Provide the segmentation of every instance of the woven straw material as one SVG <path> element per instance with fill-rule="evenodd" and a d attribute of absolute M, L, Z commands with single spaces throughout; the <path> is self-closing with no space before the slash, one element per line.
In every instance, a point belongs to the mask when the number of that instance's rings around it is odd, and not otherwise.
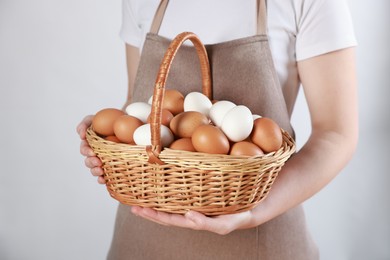
<path fill-rule="evenodd" d="M 90 127 L 87 135 L 88 141 L 98 157 L 102 160 L 107 189 L 112 197 L 124 204 L 141 206 L 172 213 L 184 213 L 189 210 L 194 210 L 209 215 L 218 215 L 241 212 L 252 208 L 265 198 L 283 164 L 294 151 L 294 142 L 285 131 L 283 147 L 276 152 L 261 156 L 252 157 L 208 154 L 165 149 L 160 153 L 159 158 L 167 164 L 162 165 L 149 163 L 145 146 L 139 146 L 114 143 L 97 136 Z"/>
<path fill-rule="evenodd" d="M 205 95 L 212 99 L 212 91 L 209 65 L 206 50 L 195 34 L 186 32 L 179 35 L 173 40 L 164 57 L 156 81 L 153 97 L 151 117 L 151 146 L 145 146 L 121 144 L 108 141 L 98 136 L 91 127 L 87 131 L 87 141 L 93 150 L 103 163 L 104 176 L 107 188 L 111 196 L 123 204 L 150 207 L 156 210 L 173 213 L 184 213 L 191 209 L 210 216 L 237 213 L 251 209 L 264 199 L 269 192 L 274 181 L 283 165 L 295 151 L 295 142 L 287 132 L 282 130 L 283 136 L 283 145 L 279 150 L 265 155 L 252 157 L 244 156 L 221 155 L 182 151 L 165 148 L 161 150 L 160 137 L 161 115 L 165 85 L 170 66 L 179 47 L 187 40 L 191 40 L 196 48 L 199 57 L 202 75 L 202 90 Z"/>

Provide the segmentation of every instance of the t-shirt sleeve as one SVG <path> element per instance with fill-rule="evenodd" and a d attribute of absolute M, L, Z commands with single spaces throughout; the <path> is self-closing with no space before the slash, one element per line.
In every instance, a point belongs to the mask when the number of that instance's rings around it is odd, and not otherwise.
<path fill-rule="evenodd" d="M 316 56 L 333 51 L 349 47 L 356 46 L 357 44 L 350 13 L 346 0 L 303 0 L 302 12 L 298 24 L 296 43 L 296 57 L 298 61 Z"/>
<path fill-rule="evenodd" d="M 122 0 L 122 22 L 120 31 L 119 35 L 122 40 L 126 43 L 136 47 L 140 46 L 140 45 L 142 41 L 142 30 L 140 26 L 137 21 L 137 16 L 136 18 L 137 13 L 136 11 L 137 9 L 135 5 L 136 5 L 137 1 L 129 0 Z"/>

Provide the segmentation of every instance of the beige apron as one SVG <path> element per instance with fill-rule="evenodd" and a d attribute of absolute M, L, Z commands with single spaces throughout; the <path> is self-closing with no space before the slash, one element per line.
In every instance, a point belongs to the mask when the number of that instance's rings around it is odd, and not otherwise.
<path fill-rule="evenodd" d="M 133 215 L 129 207 L 121 204 L 118 209 L 112 243 L 108 256 L 109 260 L 132 259 L 170 259 L 192 259 L 229 260 L 246 259 L 311 260 L 318 259 L 318 252 L 316 247 L 307 231 L 303 209 L 299 206 L 272 220 L 256 228 L 236 231 L 224 236 L 219 235 L 208 232 L 172 227 L 166 227 Z M 229 100 L 237 104 L 247 105 L 253 113 L 272 118 L 284 129 L 293 135 L 293 131 L 282 90 L 276 75 L 266 33 L 266 15 L 265 0 L 258 0 L 258 30 L 257 35 L 231 41 L 206 46 L 209 57 L 211 68 L 214 98 L 218 100 Z M 150 33 L 146 37 L 137 74 L 132 101 L 147 101 L 152 94 L 157 74 L 164 54 L 168 47 L 170 40 L 157 35 L 168 1 L 162 0 L 155 16 Z M 166 87 L 180 90 L 184 94 L 193 91 L 201 91 L 201 78 L 199 62 L 196 52 L 192 46 L 182 46 L 175 57 L 168 78 Z"/>

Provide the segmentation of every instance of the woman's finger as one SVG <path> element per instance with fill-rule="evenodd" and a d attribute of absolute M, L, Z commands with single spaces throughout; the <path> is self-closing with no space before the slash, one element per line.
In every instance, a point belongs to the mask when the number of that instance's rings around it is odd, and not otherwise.
<path fill-rule="evenodd" d="M 89 168 L 91 169 L 97 167 L 101 167 L 102 165 L 102 164 L 101 160 L 97 157 L 87 157 L 85 160 L 85 165 Z"/>
<path fill-rule="evenodd" d="M 87 128 L 91 125 L 93 117 L 93 115 L 88 115 L 80 122 L 76 129 L 77 132 L 82 140 L 85 140 L 86 136 L 86 132 Z"/>
<path fill-rule="evenodd" d="M 240 213 L 224 215 L 219 216 L 215 217 L 207 217 L 204 215 L 194 211 L 189 211 L 191 212 L 186 213 L 186 217 L 194 222 L 197 229 L 210 231 L 222 235 L 228 234 L 234 230 L 239 229 L 250 227 L 251 219 L 251 211 L 248 211 Z"/>
<path fill-rule="evenodd" d="M 143 208 L 136 206 L 132 206 L 131 210 L 133 214 L 134 214 L 137 216 L 142 217 L 151 221 L 162 225 L 168 226 L 170 225 L 162 221 L 155 217 L 155 213 L 156 215 L 158 212 L 152 209 L 148 208 Z"/>
<path fill-rule="evenodd" d="M 101 184 L 106 184 L 106 182 L 103 176 L 99 176 L 97 180 L 98 183 Z"/>
<path fill-rule="evenodd" d="M 184 215 L 178 214 L 172 214 L 160 211 L 157 211 L 150 208 L 134 207 L 133 206 L 132 211 L 132 212 L 137 215 L 157 223 L 169 226 L 174 226 L 178 227 L 189 228 L 199 230 L 199 228 L 197 227 L 195 222 L 188 218 Z"/>
<path fill-rule="evenodd" d="M 87 141 L 86 140 L 82 140 L 80 144 L 80 153 L 85 156 L 92 157 L 90 156 L 95 156 L 95 154 L 92 149 L 89 145 Z"/>
<path fill-rule="evenodd" d="M 103 169 L 100 167 L 94 167 L 93 169 L 92 167 L 90 171 L 93 176 L 102 176 L 104 173 Z"/>

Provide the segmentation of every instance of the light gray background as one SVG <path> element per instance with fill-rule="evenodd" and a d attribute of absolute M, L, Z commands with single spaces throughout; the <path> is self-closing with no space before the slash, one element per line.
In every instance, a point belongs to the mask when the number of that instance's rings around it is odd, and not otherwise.
<path fill-rule="evenodd" d="M 121 17 L 121 1 L 86 0 L 82 1 L 37 0 L 33 1 L 13 0 L 0 0 L 0 217 L 0 259 L 31 259 L 35 260 L 68 259 L 104 259 L 111 240 L 116 207 L 116 202 L 108 196 L 104 186 L 98 185 L 83 164 L 83 159 L 79 154 L 79 140 L 74 129 L 83 116 L 105 107 L 120 107 L 126 99 L 126 76 L 123 44 L 118 36 Z M 390 2 L 386 0 L 350 0 L 350 4 L 359 42 L 358 61 L 360 104 L 360 143 L 354 158 L 347 168 L 325 189 L 305 203 L 308 221 L 313 235 L 321 250 L 322 260 L 379 260 L 390 259 L 389 196 L 389 120 L 388 89 L 390 80 L 389 19 Z M 300 95 L 293 120 L 298 136 L 298 146 L 302 145 L 308 135 L 308 115 L 304 101 Z"/>

